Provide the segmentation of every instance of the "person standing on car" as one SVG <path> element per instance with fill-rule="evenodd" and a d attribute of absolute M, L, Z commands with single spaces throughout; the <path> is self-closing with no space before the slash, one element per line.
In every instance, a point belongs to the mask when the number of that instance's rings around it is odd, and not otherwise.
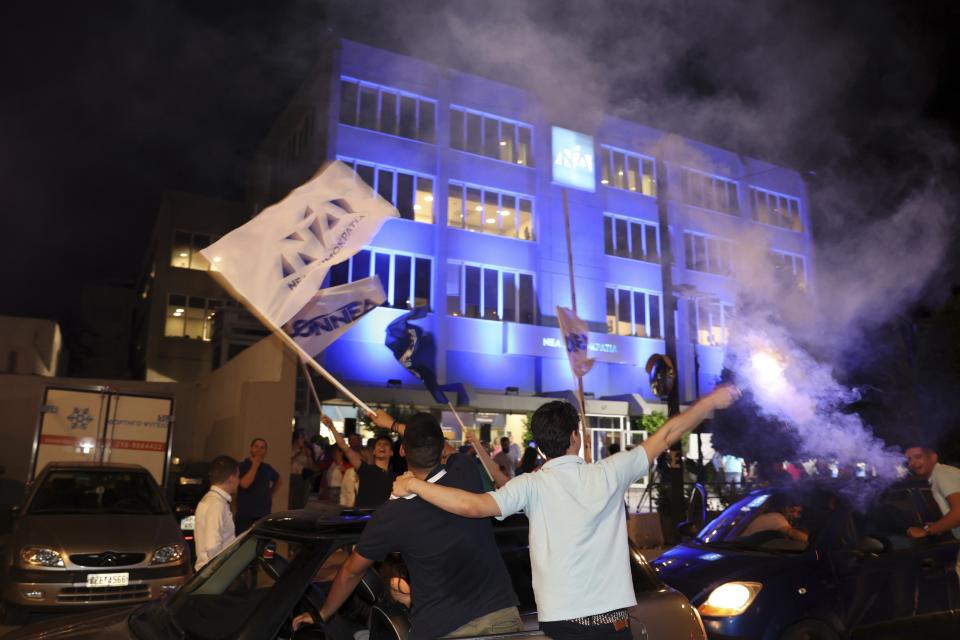
<path fill-rule="evenodd" d="M 491 521 L 461 518 L 436 508 L 410 494 L 407 499 L 392 499 L 377 510 L 365 527 L 355 548 L 339 571 L 319 612 L 324 623 L 331 619 L 375 561 L 383 560 L 398 551 L 408 570 L 412 604 L 410 640 L 426 640 L 512 633 L 521 631 L 522 623 L 517 607 L 518 600 L 495 540 Z M 475 496 L 482 488 L 474 462 L 466 456 L 452 453 L 444 466 L 440 461 L 445 442 L 439 422 L 432 414 L 418 413 L 406 425 L 400 424 L 379 410 L 374 423 L 392 425 L 403 437 L 402 454 L 406 457 L 410 474 L 428 485 L 456 488 L 460 492 Z M 294 626 L 311 621 L 312 615 L 298 616 Z"/>
<path fill-rule="evenodd" d="M 264 438 L 255 438 L 250 444 L 250 456 L 239 464 L 240 481 L 237 497 L 236 534 L 239 535 L 248 529 L 259 519 L 271 513 L 273 495 L 281 485 L 280 475 L 273 467 L 264 461 L 269 446 Z"/>
<path fill-rule="evenodd" d="M 199 570 L 235 540 L 235 528 L 230 506 L 233 495 L 237 492 L 240 481 L 237 460 L 228 456 L 219 456 L 211 462 L 209 474 L 211 486 L 196 508 L 194 529 L 196 554 L 195 569 Z"/>
<path fill-rule="evenodd" d="M 521 474 L 496 491 L 484 494 L 471 493 L 406 474 L 396 481 L 393 493 L 397 496 L 414 495 L 446 511 L 472 518 L 505 517 L 523 510 L 529 519 L 529 542 L 534 591 L 542 630 L 551 638 L 631 638 L 627 609 L 637 603 L 632 579 L 623 496 L 630 484 L 647 473 L 651 462 L 682 436 L 692 431 L 712 410 L 728 408 L 740 395 L 734 386 L 721 386 L 680 414 L 673 417 L 640 446 L 587 465 L 578 454 L 582 443 L 577 409 L 565 401 L 552 401 L 540 407 L 531 418 L 534 439 L 548 459 L 538 472 Z"/>
<path fill-rule="evenodd" d="M 921 538 L 930 535 L 939 535 L 951 532 L 955 538 L 960 539 L 960 469 L 939 463 L 938 454 L 929 446 L 917 445 L 909 447 L 905 451 L 909 468 L 915 475 L 927 479 L 931 486 L 932 494 L 942 513 L 942 517 L 934 522 L 926 523 L 921 527 L 910 527 L 906 533 L 913 538 Z M 960 554 L 958 554 L 956 569 L 960 577 Z"/>

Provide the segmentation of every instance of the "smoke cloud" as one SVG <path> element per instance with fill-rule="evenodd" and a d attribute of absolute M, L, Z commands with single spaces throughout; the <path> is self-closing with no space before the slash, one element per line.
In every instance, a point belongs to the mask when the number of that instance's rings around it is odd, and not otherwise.
<path fill-rule="evenodd" d="M 389 3 L 356 4 L 346 1 L 332 3 L 332 13 L 350 24 L 378 25 L 386 43 L 411 55 L 527 88 L 549 109 L 551 120 L 589 126 L 604 114 L 618 115 L 667 131 L 801 171 L 808 184 L 815 238 L 808 291 L 799 291 L 779 273 L 769 259 L 771 229 L 718 219 L 712 232 L 739 243 L 734 283 L 739 316 L 732 328 L 727 363 L 757 407 L 753 420 L 720 426 L 714 440 L 725 448 L 756 459 L 775 430 L 780 459 L 825 458 L 848 464 L 864 461 L 881 477 L 892 477 L 901 457 L 848 408 L 860 395 L 837 379 L 837 367 L 855 366 L 861 354 L 872 349 L 866 337 L 921 297 L 930 278 L 941 270 L 954 234 L 951 167 L 956 151 L 946 135 L 921 117 L 920 110 L 934 83 L 923 43 L 902 25 L 902 16 L 885 3 L 696 2 L 688 0 L 577 2 L 538 0 L 448 4 L 408 0 L 401 16 L 389 11 Z M 664 156 L 707 171 L 716 169 L 675 135 L 660 141 Z"/>

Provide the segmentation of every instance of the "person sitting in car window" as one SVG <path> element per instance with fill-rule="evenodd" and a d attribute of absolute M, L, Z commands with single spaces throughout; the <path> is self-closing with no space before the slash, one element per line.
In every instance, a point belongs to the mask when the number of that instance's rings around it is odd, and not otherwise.
<path fill-rule="evenodd" d="M 800 530 L 796 526 L 803 514 L 803 506 L 783 495 L 775 495 L 770 498 L 770 511 L 755 517 L 741 534 L 740 538 L 746 538 L 758 533 L 769 531 L 778 532 L 785 537 L 806 544 L 809 539 L 809 535 L 806 531 Z"/>

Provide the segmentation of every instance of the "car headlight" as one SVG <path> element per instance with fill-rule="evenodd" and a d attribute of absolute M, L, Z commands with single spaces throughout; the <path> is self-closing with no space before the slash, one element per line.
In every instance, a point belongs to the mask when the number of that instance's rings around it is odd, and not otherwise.
<path fill-rule="evenodd" d="M 151 561 L 151 564 L 163 564 L 175 562 L 181 559 L 183 552 L 183 546 L 179 544 L 172 545 L 167 545 L 159 548 L 154 551 Z"/>
<path fill-rule="evenodd" d="M 726 583 L 714 589 L 705 602 L 698 607 L 698 611 L 704 616 L 719 617 L 727 617 L 738 616 L 748 609 L 762 588 L 762 584 L 754 582 L 743 582 L 738 581 Z"/>
<path fill-rule="evenodd" d="M 21 560 L 26 564 L 34 566 L 57 567 L 65 567 L 63 558 L 59 552 L 53 549 L 44 547 L 26 547 L 21 552 Z"/>

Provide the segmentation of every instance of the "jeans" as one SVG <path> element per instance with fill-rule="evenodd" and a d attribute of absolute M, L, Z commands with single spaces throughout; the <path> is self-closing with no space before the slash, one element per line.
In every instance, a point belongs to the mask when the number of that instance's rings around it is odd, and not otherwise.
<path fill-rule="evenodd" d="M 628 623 L 618 630 L 613 623 L 589 626 L 567 621 L 541 622 L 541 628 L 548 637 L 554 640 L 582 639 L 597 640 L 628 640 L 633 637 Z"/>

